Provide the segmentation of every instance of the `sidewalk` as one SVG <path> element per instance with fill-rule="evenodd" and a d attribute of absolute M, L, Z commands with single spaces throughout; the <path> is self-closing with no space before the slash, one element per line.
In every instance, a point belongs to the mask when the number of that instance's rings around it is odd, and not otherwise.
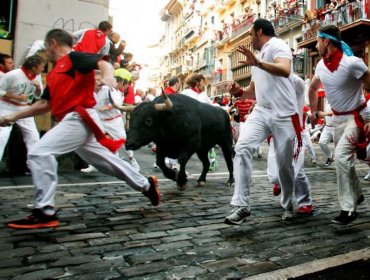
<path fill-rule="evenodd" d="M 365 201 L 358 208 L 359 218 L 348 226 L 333 225 L 329 221 L 339 213 L 334 167 L 324 168 L 309 166 L 306 171 L 313 187 L 312 192 L 315 208 L 313 216 L 297 216 L 293 222 L 282 222 L 279 198 L 273 196 L 263 168 L 253 173 L 252 214 L 242 226 L 229 226 L 222 222 L 228 212 L 232 189 L 226 187 L 226 176 L 223 172 L 210 174 L 205 188 L 195 188 L 196 177 L 191 179 L 189 188 L 184 193 L 177 190 L 174 183 L 160 178 L 162 201 L 159 207 L 152 207 L 145 197 L 113 178 L 99 174 L 82 176 L 78 172 L 61 175 L 56 198 L 61 226 L 55 229 L 23 230 L 6 229 L 5 222 L 22 217 L 30 211 L 26 206 L 33 203 L 34 191 L 29 177 L 1 178 L 0 189 L 1 194 L 0 211 L 0 279 L 157 279 L 238 279 L 255 276 L 253 279 L 285 279 L 289 276 L 298 277 L 303 267 L 312 272 L 315 267 L 335 266 L 356 259 L 348 257 L 351 253 L 361 259 L 370 258 L 370 205 L 369 182 L 363 182 Z M 367 166 L 359 164 L 358 174 L 365 175 Z M 288 268 L 297 273 L 280 274 Z M 320 260 L 320 266 L 314 266 Z"/>

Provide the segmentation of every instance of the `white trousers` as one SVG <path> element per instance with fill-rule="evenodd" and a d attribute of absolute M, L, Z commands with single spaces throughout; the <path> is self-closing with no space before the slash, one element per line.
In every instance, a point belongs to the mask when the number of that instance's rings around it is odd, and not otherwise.
<path fill-rule="evenodd" d="M 307 150 L 311 159 L 314 160 L 316 160 L 316 157 L 315 152 L 313 147 L 311 138 L 310 134 L 309 129 L 304 129 L 302 133 L 301 132 L 302 138 L 302 143 L 303 145 Z"/>
<path fill-rule="evenodd" d="M 333 142 L 334 136 L 334 127 L 330 126 L 325 126 L 321 133 L 320 139 L 318 143 L 322 152 L 325 154 L 326 158 L 332 158 L 333 156 L 333 151 L 330 150 L 329 145 L 332 140 Z"/>
<path fill-rule="evenodd" d="M 127 137 L 125 129 L 125 126 L 122 118 L 118 118 L 111 120 L 107 121 L 101 120 L 104 131 L 110 135 L 113 139 L 122 139 L 122 138 L 126 139 Z M 126 150 L 125 148 L 123 149 L 130 160 L 134 157 L 134 152 L 131 150 Z"/>
<path fill-rule="evenodd" d="M 15 122 L 20 128 L 28 153 L 34 145 L 39 141 L 40 137 L 34 120 L 34 116 L 29 118 L 21 119 Z M 12 128 L 12 125 L 7 127 L 0 127 L 0 162 L 3 156 L 6 145 L 9 139 Z M 7 102 L 0 101 L 0 115 L 7 115 L 28 108 L 22 106 L 22 107 L 11 104 L 5 103 Z"/>
<path fill-rule="evenodd" d="M 295 199 L 297 203 L 298 207 L 308 205 L 312 205 L 312 201 L 310 191 L 311 186 L 307 177 L 304 171 L 304 144 L 298 156 L 297 162 L 293 160 L 294 174 L 294 191 Z M 268 178 L 270 183 L 275 184 L 280 184 L 278 176 L 276 161 L 275 151 L 273 141 L 270 142 L 268 155 L 267 162 L 267 172 Z M 282 192 L 281 199 L 283 201 L 287 199 L 283 198 L 284 192 Z"/>
<path fill-rule="evenodd" d="M 338 193 L 339 203 L 342 210 L 352 212 L 356 210 L 357 200 L 362 192 L 359 179 L 355 169 L 355 155 L 353 154 L 355 151 L 355 147 L 348 141 L 348 137 L 353 137 L 357 142 L 359 133 L 359 129 L 356 125 L 353 115 L 347 115 L 345 116 L 335 116 L 333 119 L 335 151 L 335 162 L 338 186 Z"/>
<path fill-rule="evenodd" d="M 66 115 L 63 120 L 44 135 L 35 145 L 28 154 L 28 165 L 32 173 L 33 182 L 36 188 L 36 197 L 35 208 L 41 208 L 47 206 L 55 206 L 54 198 L 57 184 L 57 162 L 55 157 L 69 152 L 75 151 L 80 157 L 103 173 L 114 176 L 124 181 L 134 189 L 138 191 L 143 191 L 149 189 L 149 184 L 148 179 L 139 173 L 127 162 L 121 159 L 97 142 L 94 135 L 81 119 L 77 113 L 72 112 Z M 88 113 L 95 121 L 98 125 L 100 122 L 99 117 L 94 109 L 87 109 Z"/>
<path fill-rule="evenodd" d="M 272 133 L 273 139 L 276 150 L 276 160 L 278 168 L 278 176 L 281 183 L 284 200 L 280 201 L 284 209 L 293 209 L 292 197 L 294 182 L 294 171 L 292 162 L 294 151 L 294 141 L 296 134 L 290 117 L 279 118 L 274 116 L 271 110 L 262 108 L 257 105 L 249 116 L 247 121 L 242 124 L 238 141 L 235 147 L 234 167 L 235 187 L 233 196 L 230 203 L 235 206 L 241 206 L 250 207 L 250 190 L 252 183 L 252 171 L 253 155 L 264 140 Z"/>

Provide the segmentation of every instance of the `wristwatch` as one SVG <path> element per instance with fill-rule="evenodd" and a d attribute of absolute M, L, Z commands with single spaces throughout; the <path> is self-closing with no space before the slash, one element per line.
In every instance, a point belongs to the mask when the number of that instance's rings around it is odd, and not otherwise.
<path fill-rule="evenodd" d="M 263 67 L 262 66 L 262 61 L 259 61 L 256 66 L 259 68 Z"/>

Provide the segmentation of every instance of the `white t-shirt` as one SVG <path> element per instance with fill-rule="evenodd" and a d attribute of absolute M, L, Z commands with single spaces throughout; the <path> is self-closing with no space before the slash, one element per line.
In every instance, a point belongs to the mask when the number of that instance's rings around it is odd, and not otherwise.
<path fill-rule="evenodd" d="M 278 117 L 284 117 L 293 115 L 300 111 L 297 106 L 296 96 L 295 91 L 291 77 L 292 75 L 288 78 L 272 75 L 265 71 L 253 66 L 252 69 L 252 79 L 255 85 L 255 89 L 256 99 L 258 106 L 273 110 L 271 111 Z M 289 47 L 283 40 L 273 37 L 262 47 L 257 56 L 260 61 L 264 61 L 272 63 L 276 58 L 289 58 L 292 62 L 292 54 Z"/>
<path fill-rule="evenodd" d="M 138 95 L 135 95 L 134 100 L 134 104 L 136 104 L 134 105 L 139 104 L 143 102 L 142 98 Z"/>
<path fill-rule="evenodd" d="M 184 90 L 180 93 L 186 95 L 199 101 L 203 103 L 211 104 L 212 106 L 212 102 L 211 100 L 205 92 L 198 93 L 191 89 L 192 88 L 188 88 Z"/>
<path fill-rule="evenodd" d="M 100 119 L 103 120 L 111 119 L 121 115 L 121 114 L 120 110 L 113 108 L 112 109 L 101 112 L 98 109 L 105 106 L 110 105 L 111 105 L 109 98 L 109 90 L 112 98 L 115 103 L 120 105 L 123 103 L 123 99 L 122 94 L 118 91 L 114 89 L 112 90 L 107 86 L 103 86 L 99 92 L 98 93 L 94 93 L 94 95 L 96 102 L 95 108 L 97 111 Z"/>
<path fill-rule="evenodd" d="M 338 112 L 344 112 L 353 110 L 361 106 L 365 101 L 361 88 L 362 87 L 362 83 L 360 79 L 368 69 L 364 62 L 359 57 L 343 55 L 342 59 L 337 70 L 332 72 L 325 66 L 322 59 L 318 62 L 315 73 L 316 78 L 320 80 L 325 89 L 326 97 L 332 109 Z"/>
<path fill-rule="evenodd" d="M 35 97 L 36 88 L 33 84 L 31 80 L 28 79 L 23 70 L 19 69 L 15 69 L 8 72 L 0 79 L 0 97 L 3 97 L 7 93 L 11 93 L 17 95 L 25 94 L 29 97 L 27 101 L 15 101 L 16 103 L 23 104 L 31 104 Z M 42 92 L 42 86 L 41 75 L 39 75 L 34 79 L 39 82 Z"/>

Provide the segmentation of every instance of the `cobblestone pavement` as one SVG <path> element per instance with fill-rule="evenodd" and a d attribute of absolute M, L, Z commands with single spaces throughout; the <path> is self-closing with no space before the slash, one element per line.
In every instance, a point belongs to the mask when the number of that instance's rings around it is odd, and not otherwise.
<path fill-rule="evenodd" d="M 258 279 L 268 279 L 267 273 L 259 278 L 258 274 L 279 270 L 370 247 L 370 208 L 369 183 L 363 181 L 365 200 L 358 208 L 359 218 L 349 226 L 337 226 L 330 223 L 331 219 L 339 213 L 337 197 L 335 168 L 331 167 L 314 166 L 307 162 L 306 172 L 311 182 L 315 210 L 312 216 L 297 216 L 293 222 L 282 222 L 279 198 L 272 195 L 271 186 L 267 181 L 265 158 L 255 160 L 254 183 L 251 196 L 252 214 L 242 226 L 229 226 L 222 222 L 230 209 L 229 204 L 233 189 L 226 187 L 227 176 L 223 161 L 219 160 L 220 166 L 217 172 L 209 173 L 207 186 L 201 188 L 195 187 L 199 164 L 197 160 L 192 159 L 189 165 L 190 177 L 190 186 L 184 193 L 177 190 L 174 183 L 163 178 L 159 172 L 152 169 L 153 157 L 146 147 L 137 153 L 137 158 L 145 174 L 156 172 L 159 177 L 162 202 L 158 207 L 152 207 L 145 197 L 113 178 L 99 174 L 83 175 L 78 172 L 61 173 L 56 200 L 62 226 L 55 229 L 23 230 L 8 229 L 4 223 L 25 216 L 32 205 L 34 192 L 29 176 L 11 178 L 4 175 L 0 176 L 0 279 L 7 279 L 182 279 L 239 279 L 252 276 Z M 358 173 L 363 177 L 367 171 L 367 165 L 358 164 Z M 318 163 L 323 162 L 324 158 L 318 157 Z"/>

